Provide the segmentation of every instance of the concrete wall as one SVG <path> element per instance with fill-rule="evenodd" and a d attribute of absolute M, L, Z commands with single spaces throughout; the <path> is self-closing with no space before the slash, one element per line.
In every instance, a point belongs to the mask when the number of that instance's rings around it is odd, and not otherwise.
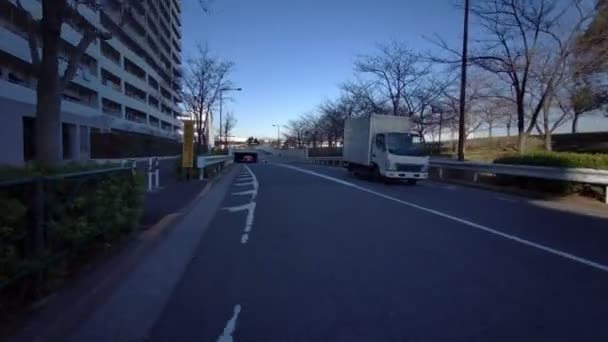
<path fill-rule="evenodd" d="M 24 140 L 23 117 L 34 117 L 35 108 L 33 104 L 29 104 L 11 100 L 4 98 L 0 98 L 0 165 L 21 165 L 25 162 L 24 157 Z M 88 135 L 91 127 L 98 127 L 98 121 L 96 117 L 90 117 L 66 112 L 62 112 L 62 122 L 68 126 L 70 133 L 69 140 L 71 153 L 68 159 L 73 160 L 88 159 L 90 155 L 90 144 L 82 141 L 81 133 Z M 74 106 L 73 110 L 78 109 Z"/>
<path fill-rule="evenodd" d="M 271 153 L 275 156 L 286 159 L 290 160 L 299 161 L 303 161 L 307 159 L 307 150 L 305 149 L 285 149 L 287 150 L 279 149 L 274 149 Z"/>

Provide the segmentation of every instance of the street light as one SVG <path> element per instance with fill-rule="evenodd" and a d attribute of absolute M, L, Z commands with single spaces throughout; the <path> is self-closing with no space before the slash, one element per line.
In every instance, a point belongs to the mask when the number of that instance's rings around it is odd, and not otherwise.
<path fill-rule="evenodd" d="M 271 125 L 274 127 L 277 127 L 277 145 L 279 149 L 281 148 L 280 141 L 280 129 L 281 125 L 275 124 Z"/>
<path fill-rule="evenodd" d="M 219 90 L 220 100 L 219 116 L 220 116 L 219 137 L 220 145 L 221 147 L 222 139 L 222 114 L 223 96 L 223 92 L 226 91 L 242 91 L 242 88 L 236 88 L 224 87 Z M 225 145 L 227 145 L 227 141 L 228 137 L 226 137 L 226 141 Z"/>

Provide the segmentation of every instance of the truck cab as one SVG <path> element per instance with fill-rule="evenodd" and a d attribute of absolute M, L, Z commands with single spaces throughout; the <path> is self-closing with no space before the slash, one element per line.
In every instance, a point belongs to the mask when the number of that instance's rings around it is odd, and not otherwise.
<path fill-rule="evenodd" d="M 428 169 L 429 157 L 423 155 L 418 136 L 410 133 L 392 132 L 376 133 L 373 139 L 373 143 L 371 149 L 371 162 L 375 166 L 375 170 L 380 176 L 391 179 L 403 179 L 407 180 L 411 183 L 428 178 Z"/>

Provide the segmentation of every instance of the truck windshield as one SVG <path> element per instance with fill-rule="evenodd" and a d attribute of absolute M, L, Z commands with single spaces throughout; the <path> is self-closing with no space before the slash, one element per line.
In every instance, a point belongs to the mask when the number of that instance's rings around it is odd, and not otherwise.
<path fill-rule="evenodd" d="M 407 156 L 405 155 L 420 155 L 421 151 L 418 144 L 414 143 L 414 138 L 412 135 L 404 133 L 387 133 L 387 147 L 390 154 Z"/>

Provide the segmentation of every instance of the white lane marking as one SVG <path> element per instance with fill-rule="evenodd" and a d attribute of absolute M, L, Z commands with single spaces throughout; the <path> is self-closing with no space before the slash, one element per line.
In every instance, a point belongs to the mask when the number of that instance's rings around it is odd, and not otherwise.
<path fill-rule="evenodd" d="M 234 308 L 234 312 L 232 317 L 231 318 L 227 323 L 227 324 L 224 329 L 222 335 L 218 338 L 217 342 L 233 342 L 234 340 L 232 335 L 234 332 L 236 328 L 236 323 L 241 310 L 241 305 L 236 305 Z"/>
<path fill-rule="evenodd" d="M 242 182 L 248 181 L 251 181 L 252 179 L 252 178 L 248 176 L 246 177 L 240 177 L 236 180 Z"/>
<path fill-rule="evenodd" d="M 496 196 L 497 199 L 503 201 L 514 203 L 515 203 L 519 202 L 515 199 L 505 197 L 501 196 Z"/>
<path fill-rule="evenodd" d="M 252 179 L 253 180 L 245 185 L 251 185 L 252 185 L 254 189 L 247 191 L 233 193 L 233 195 L 251 195 L 251 199 L 250 203 L 238 206 L 231 207 L 227 207 L 221 208 L 230 212 L 234 212 L 243 211 L 247 210 L 246 224 L 244 228 L 244 233 L 241 238 L 241 244 L 247 244 L 249 237 L 249 232 L 251 232 L 253 226 L 256 204 L 255 200 L 257 196 L 259 185 L 256 177 L 250 169 L 246 165 L 245 168 L 249 173 Z M 238 186 L 244 186 L 244 185 L 236 184 Z"/>
<path fill-rule="evenodd" d="M 253 225 L 255 208 L 256 208 L 256 202 L 252 202 L 248 211 L 248 214 L 246 220 L 246 225 L 244 231 L 247 233 L 251 231 Z"/>
<path fill-rule="evenodd" d="M 519 243 L 531 247 L 547 252 L 584 265 L 589 266 L 602 271 L 608 272 L 608 266 L 556 249 L 515 236 L 507 234 L 497 230 L 469 221 L 447 214 L 412 203 L 405 201 L 374 191 L 349 182 L 309 170 L 303 169 L 289 165 L 281 164 L 273 164 L 278 166 L 283 167 L 322 178 L 347 186 L 396 202 L 457 222 Z"/>
<path fill-rule="evenodd" d="M 235 186 L 239 186 L 240 187 L 245 186 L 249 186 L 253 185 L 253 182 L 245 182 L 243 183 L 236 183 Z"/>
<path fill-rule="evenodd" d="M 250 210 L 252 204 L 255 206 L 255 203 L 249 203 L 243 205 L 231 207 L 225 207 L 221 209 L 226 210 L 232 213 L 233 212 L 243 211 L 246 210 Z"/>
<path fill-rule="evenodd" d="M 232 207 L 226 207 L 221 209 L 226 210 L 232 213 L 246 210 L 248 213 L 246 219 L 246 225 L 244 229 L 245 232 L 250 232 L 253 225 L 255 208 L 256 208 L 256 202 L 251 202 L 249 203 L 244 205 Z"/>
<path fill-rule="evenodd" d="M 232 193 L 232 195 L 237 195 L 235 196 L 242 195 L 252 195 L 256 192 L 253 190 L 249 190 L 247 191 Z"/>
<path fill-rule="evenodd" d="M 252 196 L 252 201 L 254 201 L 257 196 L 258 191 L 259 187 L 259 183 L 256 176 L 248 166 L 244 166 L 250 175 L 252 179 L 254 193 Z"/>

